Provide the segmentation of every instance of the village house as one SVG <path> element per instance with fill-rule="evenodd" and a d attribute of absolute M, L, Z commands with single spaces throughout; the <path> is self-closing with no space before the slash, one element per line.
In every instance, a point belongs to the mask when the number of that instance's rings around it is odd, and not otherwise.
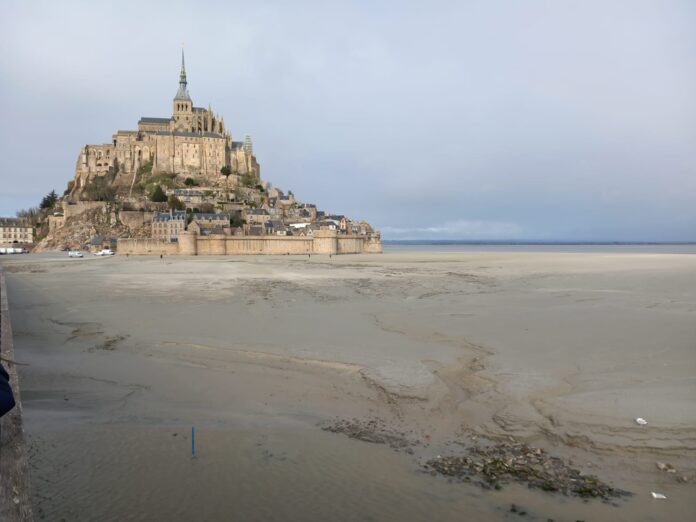
<path fill-rule="evenodd" d="M 175 189 L 166 191 L 167 196 L 173 195 L 188 206 L 197 205 L 201 204 L 206 202 L 206 196 L 204 190 L 198 189 Z"/>
<path fill-rule="evenodd" d="M 232 234 L 229 222 L 224 226 L 217 223 L 201 221 L 192 221 L 186 229 L 190 232 L 194 232 L 201 236 L 206 236 L 211 234 L 230 235 Z"/>
<path fill-rule="evenodd" d="M 269 220 L 264 223 L 266 234 L 269 235 L 288 235 L 288 229 L 281 220 Z"/>
<path fill-rule="evenodd" d="M 192 222 L 202 223 L 210 225 L 223 226 L 229 226 L 230 222 L 230 215 L 225 213 L 196 213 L 192 215 Z"/>
<path fill-rule="evenodd" d="M 246 209 L 243 213 L 243 217 L 248 225 L 259 225 L 263 226 L 269 218 L 269 214 L 267 210 L 262 208 L 252 208 Z"/>
<path fill-rule="evenodd" d="M 318 221 L 311 224 L 311 227 L 315 230 L 337 230 L 337 225 L 335 221 L 331 220 L 321 220 L 323 221 Z"/>
<path fill-rule="evenodd" d="M 33 227 L 24 220 L 20 218 L 0 218 L 0 243 L 33 243 Z"/>
<path fill-rule="evenodd" d="M 172 242 L 178 241 L 178 235 L 186 229 L 186 213 L 183 211 L 171 211 L 168 213 L 156 212 L 153 217 L 152 222 L 152 238 Z"/>

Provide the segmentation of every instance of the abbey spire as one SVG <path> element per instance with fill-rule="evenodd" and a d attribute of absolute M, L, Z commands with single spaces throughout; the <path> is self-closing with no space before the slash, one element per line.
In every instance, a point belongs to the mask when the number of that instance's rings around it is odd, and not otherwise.
<path fill-rule="evenodd" d="M 184 51 L 182 47 L 181 67 L 180 74 L 179 88 L 174 100 L 182 100 L 191 101 L 187 88 L 187 82 L 184 57 Z"/>

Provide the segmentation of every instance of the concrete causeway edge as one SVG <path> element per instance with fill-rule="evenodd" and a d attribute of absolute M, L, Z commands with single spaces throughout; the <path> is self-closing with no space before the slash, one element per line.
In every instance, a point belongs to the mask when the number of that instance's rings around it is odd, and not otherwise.
<path fill-rule="evenodd" d="M 15 397 L 16 407 L 0 419 L 0 520 L 5 522 L 26 521 L 33 521 L 33 514 L 31 501 L 28 457 L 23 427 L 22 412 L 22 406 L 16 365 L 3 363 L 10 376 L 10 382 Z M 14 360 L 13 338 L 4 270 L 0 266 L 0 352 L 4 358 Z"/>

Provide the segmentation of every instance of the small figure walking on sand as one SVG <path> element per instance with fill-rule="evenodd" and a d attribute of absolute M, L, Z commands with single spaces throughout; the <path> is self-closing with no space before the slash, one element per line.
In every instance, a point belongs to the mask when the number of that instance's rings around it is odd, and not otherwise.
<path fill-rule="evenodd" d="M 162 261 L 163 257 L 163 254 L 160 254 L 160 258 Z"/>

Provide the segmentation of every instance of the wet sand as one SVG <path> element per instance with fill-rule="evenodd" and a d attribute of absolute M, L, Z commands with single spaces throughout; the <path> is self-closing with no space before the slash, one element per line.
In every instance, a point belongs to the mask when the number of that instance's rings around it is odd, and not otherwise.
<path fill-rule="evenodd" d="M 73 261 L 54 254 L 2 258 L 7 275 L 17 358 L 31 365 L 20 368 L 27 432 L 31 441 L 35 510 L 49 520 L 158 520 L 237 518 L 247 520 L 518 520 L 509 504 L 521 505 L 529 520 L 687 520 L 696 514 L 696 258 L 686 254 L 528 253 L 398 253 L 377 256 L 229 258 L 88 258 Z M 424 473 L 423 463 L 437 455 L 455 454 L 478 440 L 508 440 L 513 438 L 572 461 L 574 466 L 634 495 L 611 504 L 565 497 L 512 484 L 498 492 Z M 413 443 L 408 452 L 321 430 L 328 421 L 377 419 Z M 197 425 L 198 457 L 190 457 L 190 428 Z M 678 470 L 675 474 L 658 470 L 655 461 L 668 462 Z M 668 500 L 652 500 L 650 491 L 665 493 Z M 637 426 L 635 417 L 647 418 L 648 426 Z"/>

